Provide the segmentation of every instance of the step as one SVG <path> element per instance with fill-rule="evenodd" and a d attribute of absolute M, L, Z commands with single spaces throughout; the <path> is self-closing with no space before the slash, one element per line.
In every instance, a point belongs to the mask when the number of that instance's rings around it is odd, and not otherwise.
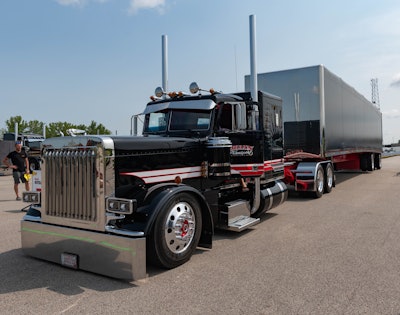
<path fill-rule="evenodd" d="M 230 220 L 228 224 L 228 230 L 231 230 L 236 232 L 240 232 L 257 224 L 260 222 L 260 218 L 255 218 L 243 215 Z"/>

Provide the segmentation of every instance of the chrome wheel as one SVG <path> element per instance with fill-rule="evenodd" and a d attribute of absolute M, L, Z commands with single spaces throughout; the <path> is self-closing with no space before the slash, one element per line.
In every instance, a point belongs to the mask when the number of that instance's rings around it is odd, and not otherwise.
<path fill-rule="evenodd" d="M 319 198 L 323 195 L 324 189 L 324 173 L 323 169 L 321 165 L 318 165 L 316 172 L 315 183 L 315 189 L 316 187 L 315 195 L 318 199 Z"/>
<path fill-rule="evenodd" d="M 150 263 L 154 265 L 169 269 L 174 268 L 188 261 L 196 250 L 200 237 L 202 229 L 202 217 L 201 208 L 196 197 L 185 192 L 175 194 L 175 195 L 162 202 L 161 208 L 155 220 L 153 228 L 149 235 L 148 241 L 146 241 L 147 251 L 147 257 Z"/>
<path fill-rule="evenodd" d="M 334 184 L 334 175 L 333 168 L 331 164 L 329 164 L 326 166 L 325 177 L 325 192 L 327 193 L 331 192 L 332 188 Z"/>
<path fill-rule="evenodd" d="M 179 202 L 172 207 L 169 212 L 166 218 L 165 227 L 165 239 L 167 247 L 172 253 L 178 254 L 184 252 L 193 240 L 195 234 L 196 222 L 195 216 L 192 207 L 186 202 Z"/>

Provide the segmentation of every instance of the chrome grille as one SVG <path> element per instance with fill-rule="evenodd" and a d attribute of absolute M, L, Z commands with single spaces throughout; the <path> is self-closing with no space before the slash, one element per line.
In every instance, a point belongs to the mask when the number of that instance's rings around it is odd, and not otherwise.
<path fill-rule="evenodd" d="M 96 191 L 96 181 L 97 175 L 96 158 L 97 154 L 95 148 L 64 148 L 57 150 L 46 150 L 43 154 L 45 173 L 45 192 L 44 196 L 46 205 L 46 214 L 49 216 L 65 218 L 84 221 L 96 221 L 97 206 Z"/>

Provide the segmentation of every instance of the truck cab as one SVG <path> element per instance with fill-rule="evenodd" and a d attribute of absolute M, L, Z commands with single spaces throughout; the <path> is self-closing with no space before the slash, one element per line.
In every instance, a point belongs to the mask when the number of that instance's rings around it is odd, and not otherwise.
<path fill-rule="evenodd" d="M 212 92 L 201 94 L 197 92 L 191 95 L 173 93 L 168 96 L 160 95 L 146 105 L 143 136 L 117 136 L 83 135 L 72 137 L 61 137 L 46 139 L 42 145 L 42 184 L 40 196 L 27 194 L 23 196 L 37 203 L 33 211 L 27 213 L 21 224 L 23 250 L 28 255 L 57 262 L 71 266 L 119 278 L 139 278 L 143 276 L 146 262 L 165 268 L 174 268 L 188 261 L 198 247 L 211 248 L 214 229 L 220 229 L 241 232 L 260 222 L 260 217 L 267 211 L 283 203 L 287 197 L 287 188 L 283 182 L 284 173 L 281 145 L 282 131 L 280 98 L 260 92 L 258 102 L 253 101 L 249 93 L 224 94 Z M 127 268 L 111 270 L 114 265 L 113 257 L 120 257 Z M 116 253 L 112 257 L 103 244 L 114 244 L 113 249 Z M 85 243 L 83 239 L 99 240 L 96 247 Z M 63 235 L 79 235 L 78 239 L 66 240 Z M 95 255 L 102 265 L 93 264 L 91 260 Z M 46 242 L 46 250 L 37 250 Z"/>

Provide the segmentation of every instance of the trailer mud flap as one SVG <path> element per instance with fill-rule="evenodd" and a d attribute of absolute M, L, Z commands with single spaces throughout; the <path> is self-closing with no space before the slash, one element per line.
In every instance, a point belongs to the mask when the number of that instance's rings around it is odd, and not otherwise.
<path fill-rule="evenodd" d="M 146 245 L 145 238 L 133 238 L 69 228 L 45 224 L 39 222 L 21 221 L 21 236 L 22 250 L 26 255 L 60 264 L 71 268 L 83 270 L 115 278 L 127 280 L 138 280 L 146 277 Z"/>

